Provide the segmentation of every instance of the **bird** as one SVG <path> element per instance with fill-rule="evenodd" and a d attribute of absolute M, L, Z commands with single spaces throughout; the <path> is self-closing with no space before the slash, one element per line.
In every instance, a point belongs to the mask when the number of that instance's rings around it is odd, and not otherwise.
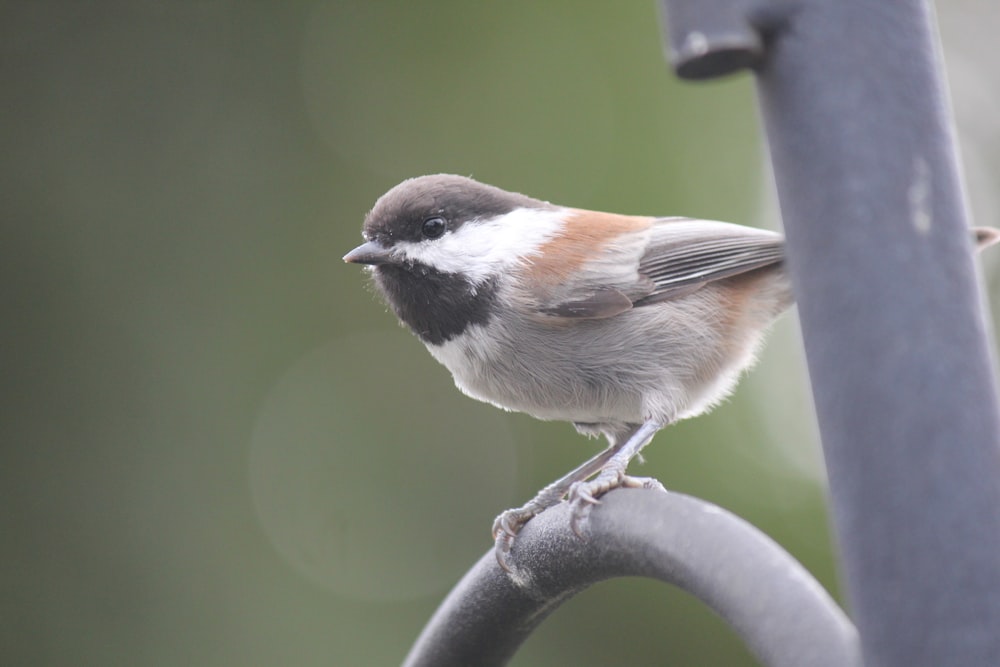
<path fill-rule="evenodd" d="M 364 218 L 363 243 L 343 256 L 345 262 L 369 266 L 378 292 L 401 322 L 423 342 L 430 354 L 450 371 L 458 390 L 475 399 L 540 419 L 571 422 L 580 434 L 606 437 L 609 446 L 540 491 L 524 505 L 501 512 L 492 527 L 497 564 L 511 572 L 510 552 L 520 528 L 538 513 L 565 500 L 571 503 L 571 528 L 582 537 L 592 508 L 603 494 L 618 487 L 664 488 L 656 479 L 627 475 L 627 466 L 662 427 L 704 413 L 725 399 L 755 360 L 768 328 L 795 302 L 785 265 L 784 238 L 776 232 L 730 223 L 691 218 L 626 215 L 561 206 L 453 174 L 434 174 L 407 179 L 382 195 Z M 998 241 L 1000 232 L 983 227 L 974 231 L 980 248 Z"/>

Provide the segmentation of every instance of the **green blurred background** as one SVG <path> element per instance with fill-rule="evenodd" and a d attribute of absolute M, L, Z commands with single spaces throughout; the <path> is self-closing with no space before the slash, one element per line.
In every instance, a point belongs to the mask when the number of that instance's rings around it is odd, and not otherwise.
<path fill-rule="evenodd" d="M 0 2 L 3 328 L 0 488 L 0 664 L 11 665 L 397 665 L 449 587 L 490 545 L 491 520 L 598 449 L 567 426 L 506 414 L 461 396 L 449 378 L 374 297 L 363 272 L 339 261 L 359 240 L 363 215 L 381 193 L 408 176 L 447 170 L 567 205 L 630 213 L 681 214 L 777 227 L 749 78 L 695 85 L 678 83 L 664 63 L 654 3 L 274 2 Z M 677 425 L 659 436 L 641 473 L 735 511 L 772 535 L 837 595 L 818 449 L 793 313 L 780 323 L 759 365 L 732 399 L 709 416 Z M 624 579 L 595 586 L 560 608 L 523 647 L 513 665 L 755 665 L 729 628 L 687 595 L 659 584 Z M 989 46 L 1000 25 L 987 3 L 956 2 L 940 17 L 977 223 L 996 224 L 998 80 Z"/>

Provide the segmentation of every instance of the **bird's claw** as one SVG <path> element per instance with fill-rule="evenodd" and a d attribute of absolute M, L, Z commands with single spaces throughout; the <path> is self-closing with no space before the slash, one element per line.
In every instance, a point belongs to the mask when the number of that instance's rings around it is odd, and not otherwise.
<path fill-rule="evenodd" d="M 583 538 L 592 507 L 601 503 L 600 497 L 617 487 L 632 488 L 647 488 L 665 491 L 663 485 L 655 479 L 646 477 L 630 477 L 622 470 L 615 467 L 604 469 L 591 481 L 575 481 L 566 491 L 566 499 L 570 504 L 570 528 L 578 537 Z M 498 565 L 509 574 L 513 571 L 508 558 L 513 544 L 522 527 L 535 516 L 558 502 L 565 487 L 552 489 L 541 494 L 524 506 L 504 511 L 493 521 L 492 534 L 495 542 L 494 551 Z"/>
<path fill-rule="evenodd" d="M 522 527 L 526 523 L 538 513 L 524 507 L 506 510 L 496 517 L 493 524 L 492 532 L 495 542 L 494 552 L 498 565 L 509 574 L 512 570 L 508 558 L 513 541 Z"/>
<path fill-rule="evenodd" d="M 613 470 L 605 470 L 593 480 L 577 482 L 570 487 L 567 498 L 571 505 L 570 527 L 578 537 L 583 538 L 592 507 L 601 503 L 600 497 L 616 488 L 645 488 L 667 492 L 665 488 L 656 478 L 646 477 L 634 477 L 626 475 L 623 471 Z"/>
<path fill-rule="evenodd" d="M 624 475 L 620 485 L 624 488 L 637 488 L 650 489 L 665 492 L 667 491 L 663 484 L 656 479 L 651 477 L 636 477 Z"/>

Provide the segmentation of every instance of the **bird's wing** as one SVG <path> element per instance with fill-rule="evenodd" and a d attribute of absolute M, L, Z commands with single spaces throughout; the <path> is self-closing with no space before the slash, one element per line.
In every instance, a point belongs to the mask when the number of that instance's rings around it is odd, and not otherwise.
<path fill-rule="evenodd" d="M 619 237 L 630 241 L 608 243 L 597 256 L 579 268 L 578 280 L 566 281 L 574 286 L 568 290 L 555 289 L 540 305 L 539 312 L 560 317 L 600 319 L 613 316 L 635 307 L 640 307 L 690 294 L 708 283 L 780 263 L 783 259 L 783 239 L 778 233 L 728 223 L 682 218 L 661 218 L 648 221 L 646 229 Z M 631 240 L 639 238 L 643 240 L 638 248 Z"/>
<path fill-rule="evenodd" d="M 681 296 L 712 282 L 782 262 L 784 257 L 784 241 L 781 235 L 771 231 L 720 222 L 674 218 L 659 220 L 654 226 L 651 241 L 639 263 L 639 273 L 653 282 L 654 288 L 650 293 L 635 300 L 634 305 L 639 306 Z"/>

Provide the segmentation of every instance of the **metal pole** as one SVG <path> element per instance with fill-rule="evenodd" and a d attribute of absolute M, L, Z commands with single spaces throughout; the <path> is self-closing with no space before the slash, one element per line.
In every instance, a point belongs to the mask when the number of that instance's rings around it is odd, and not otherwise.
<path fill-rule="evenodd" d="M 867 666 L 1000 665 L 1000 419 L 988 337 L 972 255 L 953 130 L 932 8 L 921 1 L 805 0 L 801 2 L 664 0 L 675 66 L 681 75 L 704 77 L 726 73 L 748 64 L 756 69 L 758 89 L 788 242 L 788 254 L 828 470 L 834 522 L 845 584 L 861 638 Z"/>

